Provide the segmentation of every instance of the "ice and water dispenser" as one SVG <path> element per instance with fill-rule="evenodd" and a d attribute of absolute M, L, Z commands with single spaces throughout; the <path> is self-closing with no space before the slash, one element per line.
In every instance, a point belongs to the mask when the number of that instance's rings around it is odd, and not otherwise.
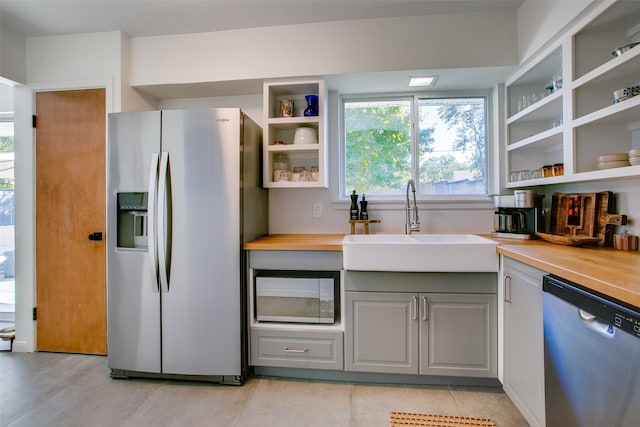
<path fill-rule="evenodd" d="M 148 231 L 147 220 L 148 193 L 144 192 L 123 192 L 117 194 L 117 204 L 118 208 L 117 217 L 117 246 L 120 248 L 133 248 L 146 249 L 148 246 L 147 231 Z"/>

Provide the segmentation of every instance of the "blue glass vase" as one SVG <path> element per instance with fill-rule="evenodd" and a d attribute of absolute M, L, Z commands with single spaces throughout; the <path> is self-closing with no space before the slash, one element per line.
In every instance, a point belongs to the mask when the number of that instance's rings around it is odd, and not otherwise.
<path fill-rule="evenodd" d="M 305 98 L 307 102 L 307 106 L 304 111 L 304 116 L 318 116 L 318 96 L 316 95 L 306 95 Z"/>

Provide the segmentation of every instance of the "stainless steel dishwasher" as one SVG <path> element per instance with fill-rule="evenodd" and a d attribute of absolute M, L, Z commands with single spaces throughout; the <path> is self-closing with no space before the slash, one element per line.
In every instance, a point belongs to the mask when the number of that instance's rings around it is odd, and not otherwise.
<path fill-rule="evenodd" d="M 627 306 L 586 290 L 578 285 L 557 277 L 549 275 L 544 277 L 543 292 L 545 387 L 546 427 L 592 427 L 640 427 L 640 309 Z"/>

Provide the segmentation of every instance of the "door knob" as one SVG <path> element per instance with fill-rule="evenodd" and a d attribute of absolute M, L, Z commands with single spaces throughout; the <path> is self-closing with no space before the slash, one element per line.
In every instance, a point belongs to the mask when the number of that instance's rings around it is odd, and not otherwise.
<path fill-rule="evenodd" d="M 94 241 L 100 241 L 103 239 L 102 232 L 94 232 L 88 235 L 88 239 Z"/>

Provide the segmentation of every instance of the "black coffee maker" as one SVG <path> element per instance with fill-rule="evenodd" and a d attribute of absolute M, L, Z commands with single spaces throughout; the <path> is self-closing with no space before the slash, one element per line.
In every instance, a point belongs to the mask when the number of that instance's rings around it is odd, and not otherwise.
<path fill-rule="evenodd" d="M 492 234 L 494 237 L 526 240 L 536 238 L 536 232 L 540 231 L 544 231 L 544 221 L 542 207 L 543 196 L 537 196 L 530 193 L 526 199 L 518 198 L 516 194 L 515 204 L 525 206 L 515 207 L 498 207 L 494 214 L 494 230 Z"/>

